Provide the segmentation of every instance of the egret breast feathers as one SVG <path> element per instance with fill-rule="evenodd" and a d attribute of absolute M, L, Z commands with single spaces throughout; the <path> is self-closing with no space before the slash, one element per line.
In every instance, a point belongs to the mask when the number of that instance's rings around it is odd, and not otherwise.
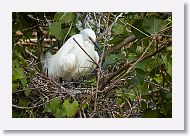
<path fill-rule="evenodd" d="M 87 75 L 91 73 L 94 69 L 97 66 L 90 60 L 89 56 L 94 59 L 94 60 L 97 64 L 99 60 L 99 56 L 98 54 L 95 50 L 93 41 L 94 42 L 96 42 L 96 36 L 93 30 L 89 29 L 85 29 L 80 31 L 80 34 L 73 35 L 73 36 L 68 39 L 58 51 L 55 55 L 48 55 L 48 57 L 43 61 L 47 64 L 44 64 L 44 68 L 48 71 L 48 76 L 51 78 L 61 77 L 65 80 L 69 80 L 78 78 L 78 77 Z M 74 38 L 78 42 L 85 51 L 85 52 L 81 49 L 73 39 Z M 86 51 L 88 55 L 85 53 Z M 91 40 L 89 38 L 90 36 Z"/>

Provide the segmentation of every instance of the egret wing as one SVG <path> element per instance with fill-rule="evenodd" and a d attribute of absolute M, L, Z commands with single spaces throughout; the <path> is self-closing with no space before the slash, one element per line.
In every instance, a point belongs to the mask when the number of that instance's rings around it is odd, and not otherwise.
<path fill-rule="evenodd" d="M 83 41 L 82 36 L 81 34 L 77 34 L 75 35 L 74 35 L 67 40 L 59 50 L 57 53 L 59 55 L 63 55 L 71 53 L 73 54 L 77 49 L 78 51 L 79 46 L 77 44 L 73 39 L 74 37 L 76 41 L 77 39 L 77 42 L 81 45 L 83 45 Z"/>

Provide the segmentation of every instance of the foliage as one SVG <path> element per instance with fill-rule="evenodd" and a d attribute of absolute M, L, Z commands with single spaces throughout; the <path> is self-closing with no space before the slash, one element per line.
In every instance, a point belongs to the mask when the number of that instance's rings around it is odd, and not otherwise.
<path fill-rule="evenodd" d="M 59 12 L 55 14 L 54 19 L 55 23 L 54 21 L 49 28 L 49 34 L 55 36 L 55 38 L 59 40 L 63 40 L 67 34 L 67 32 L 71 33 L 69 34 L 74 34 L 73 32 L 75 31 L 73 26 L 72 25 L 71 21 L 72 22 L 74 22 L 76 17 L 75 13 L 68 12 L 68 13 Z M 73 28 L 69 31 L 69 28 L 67 26 L 70 22 L 71 24 L 70 24 L 72 27 Z"/>
<path fill-rule="evenodd" d="M 18 13 L 12 14 L 12 37 L 13 41 L 12 50 L 12 69 L 13 111 L 12 116 L 18 118 L 28 118 L 32 117 L 37 118 L 71 118 L 84 117 L 125 118 L 123 117 L 134 118 L 140 117 L 147 118 L 172 118 L 172 15 L 169 13 L 139 13 L 87 13 L 75 13 L 69 12 L 65 13 L 61 12 L 55 13 Z M 82 27 L 90 27 L 96 32 L 98 41 L 103 55 L 103 61 L 101 66 L 100 75 L 96 74 L 98 70 L 85 78 L 81 78 L 76 82 L 66 82 L 61 87 L 57 79 L 50 79 L 42 72 L 40 62 L 43 55 L 43 51 L 52 45 L 56 45 L 66 41 L 71 36 L 78 33 Z M 56 53 L 56 47 L 52 50 Z M 97 92 L 97 98 L 95 95 Z"/>
<path fill-rule="evenodd" d="M 79 105 L 77 101 L 75 100 L 72 102 L 71 102 L 68 100 L 67 99 L 62 103 L 60 98 L 58 96 L 57 98 L 53 98 L 50 102 L 51 103 L 47 104 L 43 112 L 43 113 L 48 112 L 48 113 L 52 113 L 54 117 L 59 118 L 67 116 L 68 117 L 73 117 L 76 113 L 78 111 Z"/>

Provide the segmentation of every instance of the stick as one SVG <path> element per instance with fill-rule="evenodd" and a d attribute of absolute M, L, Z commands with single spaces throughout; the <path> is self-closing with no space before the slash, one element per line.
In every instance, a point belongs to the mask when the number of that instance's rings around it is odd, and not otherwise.
<path fill-rule="evenodd" d="M 149 45 L 138 59 L 132 64 L 131 65 L 125 74 L 120 77 L 113 83 L 109 86 L 109 88 L 104 89 L 103 92 L 105 92 L 109 90 L 116 84 L 120 81 L 120 79 L 127 75 L 130 71 L 133 67 L 134 68 L 135 65 L 142 60 L 149 48 L 152 44 L 153 40 L 152 40 Z"/>
<path fill-rule="evenodd" d="M 94 114 L 96 112 L 97 108 L 97 103 L 98 93 L 100 80 L 101 68 L 101 64 L 102 64 L 105 51 L 105 46 L 108 40 L 105 38 L 103 50 L 102 54 L 100 58 L 99 65 L 97 72 L 97 77 L 96 88 L 95 95 L 94 110 Z M 108 13 L 108 17 L 106 25 L 106 28 L 108 28 L 109 19 L 110 15 L 110 13 Z M 106 33 L 107 35 L 107 32 Z"/>
<path fill-rule="evenodd" d="M 93 62 L 93 63 L 97 65 L 98 68 L 99 66 L 92 58 L 82 47 L 74 38 L 73 39 L 84 52 Z"/>

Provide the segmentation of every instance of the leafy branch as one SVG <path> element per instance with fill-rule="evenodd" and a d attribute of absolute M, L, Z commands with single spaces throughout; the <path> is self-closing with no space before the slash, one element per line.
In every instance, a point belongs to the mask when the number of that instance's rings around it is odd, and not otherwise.
<path fill-rule="evenodd" d="M 146 51 L 138 58 L 126 64 L 120 68 L 115 72 L 111 74 L 108 75 L 106 79 L 105 81 L 105 79 L 101 79 L 101 81 L 104 81 L 101 86 L 100 90 L 103 90 L 111 81 L 113 79 L 121 73 L 127 69 L 128 69 L 128 72 L 125 73 L 127 73 L 133 68 L 136 63 L 137 65 L 137 63 L 152 57 L 153 56 L 157 55 L 159 53 L 165 49 L 166 47 L 171 45 L 171 42 L 168 42 L 168 43 L 160 48 L 154 52 L 150 54 L 146 55 L 144 54 L 148 51 Z M 114 84 L 116 83 L 115 81 Z"/>

